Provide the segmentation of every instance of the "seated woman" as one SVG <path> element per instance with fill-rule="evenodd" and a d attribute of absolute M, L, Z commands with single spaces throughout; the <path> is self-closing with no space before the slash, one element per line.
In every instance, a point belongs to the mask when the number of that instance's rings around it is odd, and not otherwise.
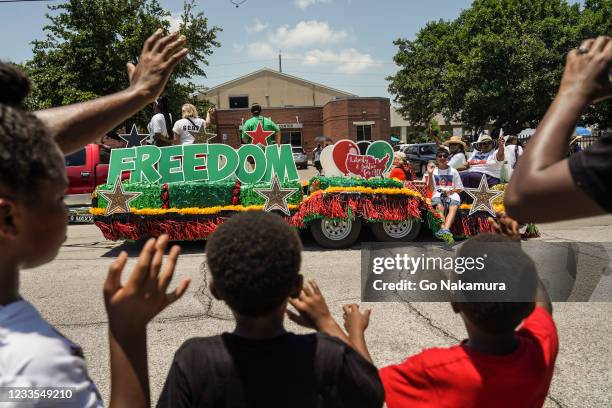
<path fill-rule="evenodd" d="M 396 151 L 398 152 L 394 152 L 393 164 L 393 168 L 389 174 L 389 178 L 393 178 L 397 179 L 401 181 L 411 181 L 413 178 L 412 173 L 413 175 L 412 169 L 407 161 L 406 154 L 400 151 Z"/>
<path fill-rule="evenodd" d="M 446 146 L 448 146 L 450 153 L 448 161 L 448 165 L 453 168 L 459 170 L 464 170 L 467 162 L 467 156 L 465 151 L 467 147 L 460 136 L 452 136 L 449 140 L 443 143 Z"/>
<path fill-rule="evenodd" d="M 503 142 L 499 143 L 498 149 L 494 150 L 492 138 L 486 134 L 482 134 L 474 145 L 475 149 L 465 167 L 464 171 L 460 172 L 461 179 L 464 187 L 471 188 L 476 188 L 479 186 L 482 176 L 486 176 L 489 187 L 500 183 L 501 170 L 505 160 L 505 147 Z"/>
<path fill-rule="evenodd" d="M 450 229 L 454 223 L 457 212 L 461 202 L 459 193 L 463 190 L 463 186 L 459 172 L 448 164 L 449 154 L 446 149 L 440 148 L 436 154 L 438 166 L 437 167 L 431 163 L 427 167 L 429 186 L 433 193 L 431 203 L 438 213 L 442 216 L 443 222 L 440 229 L 436 234 L 437 238 L 442 239 L 447 235 L 452 236 Z M 445 216 L 445 199 L 447 202 L 448 211 Z"/>

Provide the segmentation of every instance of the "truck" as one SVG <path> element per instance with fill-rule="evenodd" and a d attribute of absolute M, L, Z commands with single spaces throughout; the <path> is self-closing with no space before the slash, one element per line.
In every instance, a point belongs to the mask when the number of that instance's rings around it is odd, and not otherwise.
<path fill-rule="evenodd" d="M 101 184 L 105 184 L 107 181 L 111 149 L 105 145 L 97 144 L 88 144 L 86 147 L 64 157 L 69 184 L 64 201 L 69 208 L 69 221 L 75 223 L 88 223 L 93 222 L 93 217 L 89 213 L 89 209 L 92 201 L 91 197 L 97 186 Z"/>

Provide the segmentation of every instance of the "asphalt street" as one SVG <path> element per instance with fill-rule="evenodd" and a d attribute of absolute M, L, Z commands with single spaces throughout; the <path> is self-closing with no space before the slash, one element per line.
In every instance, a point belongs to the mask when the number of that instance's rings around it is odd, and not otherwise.
<path fill-rule="evenodd" d="M 91 225 L 69 226 L 68 238 L 55 261 L 42 267 L 22 272 L 21 294 L 36 306 L 46 318 L 68 337 L 83 346 L 91 376 L 98 385 L 104 398 L 108 403 L 110 382 L 108 357 L 107 322 L 102 299 L 102 286 L 109 265 L 122 249 L 130 253 L 129 271 L 139 253 L 136 244 L 106 241 L 96 227 Z M 610 337 L 612 330 L 612 303 L 556 303 L 554 313 L 560 336 L 560 351 L 553 381 L 546 407 L 612 407 L 612 351 Z M 150 375 L 153 401 L 158 397 L 174 353 L 183 342 L 191 337 L 215 335 L 232 329 L 232 319 L 228 309 L 221 303 L 212 299 L 207 289 L 207 274 L 205 266 L 205 242 L 183 243 L 184 251 L 177 268 L 176 281 L 185 276 L 192 277 L 192 284 L 186 296 L 152 321 L 148 330 Z M 443 347 L 455 344 L 466 336 L 461 320 L 446 303 L 377 303 L 368 305 L 373 311 L 367 337 L 375 363 L 380 366 L 403 361 L 406 357 L 428 347 Z M 302 274 L 318 281 L 334 315 L 341 321 L 341 304 L 360 301 L 360 245 L 347 250 L 329 251 L 318 248 L 307 232 L 302 234 L 305 247 L 302 266 Z M 540 226 L 545 241 L 612 242 L 612 215 L 590 219 Z M 297 332 L 306 332 L 288 320 L 287 329 Z M 362 241 L 371 239 L 365 232 Z"/>

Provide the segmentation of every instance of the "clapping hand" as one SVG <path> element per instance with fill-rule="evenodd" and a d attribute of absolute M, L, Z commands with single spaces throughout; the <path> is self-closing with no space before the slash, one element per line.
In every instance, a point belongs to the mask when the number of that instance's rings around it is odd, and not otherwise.
<path fill-rule="evenodd" d="M 334 321 L 324 298 L 317 284 L 314 280 L 309 280 L 304 286 L 298 298 L 289 298 L 290 304 L 299 312 L 297 313 L 287 309 L 287 314 L 290 319 L 300 325 L 309 328 L 320 330 L 329 323 L 329 320 Z"/>
<path fill-rule="evenodd" d="M 181 249 L 179 246 L 172 246 L 165 265 L 162 272 L 163 256 L 169 240 L 168 235 L 163 235 L 157 239 L 152 238 L 146 243 L 141 252 L 133 271 L 124 286 L 121 283 L 121 276 L 127 262 L 128 256 L 126 252 L 122 252 L 117 259 L 111 266 L 104 287 L 104 297 L 111 332 L 118 337 L 128 336 L 143 332 L 146 328 L 147 323 L 168 306 L 180 298 L 186 291 L 190 283 L 190 279 L 184 279 L 175 290 L 169 293 L 166 292 L 172 279 Z"/>
<path fill-rule="evenodd" d="M 183 47 L 186 42 L 186 37 L 177 32 L 166 36 L 163 35 L 162 29 L 158 29 L 154 34 L 147 39 L 143 47 L 138 64 L 128 63 L 127 68 L 131 87 L 149 102 L 153 102 L 163 91 L 168 80 L 175 67 L 188 53 L 188 49 Z"/>

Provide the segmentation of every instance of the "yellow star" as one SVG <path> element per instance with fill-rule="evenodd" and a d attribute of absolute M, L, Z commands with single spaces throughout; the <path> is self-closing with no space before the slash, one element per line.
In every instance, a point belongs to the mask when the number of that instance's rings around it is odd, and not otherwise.
<path fill-rule="evenodd" d="M 469 213 L 470 216 L 476 212 L 481 211 L 486 211 L 493 216 L 496 215 L 494 210 L 493 203 L 494 200 L 504 192 L 502 191 L 489 190 L 486 175 L 483 174 L 478 189 L 470 188 L 466 188 L 463 190 L 474 199 L 472 206 Z"/>
<path fill-rule="evenodd" d="M 119 175 L 112 190 L 100 190 L 98 193 L 108 201 L 105 214 L 106 216 L 118 213 L 130 213 L 130 208 L 129 203 L 141 195 L 141 192 L 125 192 L 122 185 L 120 176 Z"/>

